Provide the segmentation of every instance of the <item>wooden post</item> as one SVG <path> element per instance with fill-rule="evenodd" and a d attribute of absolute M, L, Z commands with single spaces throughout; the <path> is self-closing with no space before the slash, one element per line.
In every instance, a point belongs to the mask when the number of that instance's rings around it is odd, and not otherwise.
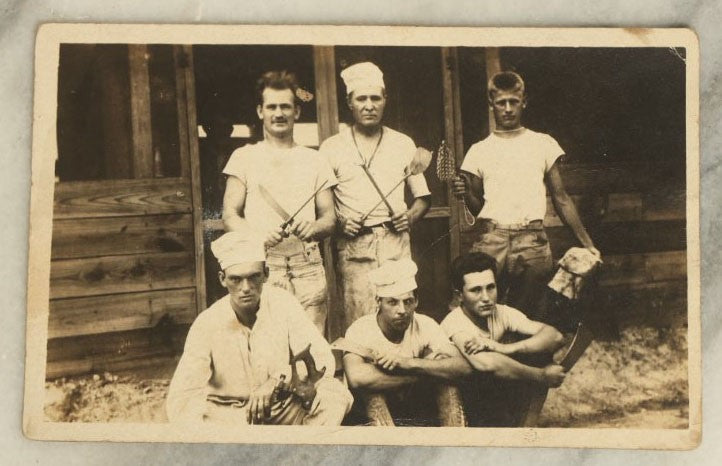
<path fill-rule="evenodd" d="M 330 46 L 316 46 L 314 49 L 314 66 L 317 100 L 316 98 L 319 137 L 320 142 L 338 132 L 339 123 L 337 90 L 335 72 L 335 62 L 334 47 Z"/>
<path fill-rule="evenodd" d="M 314 46 L 313 54 L 316 89 L 316 99 L 319 141 L 321 142 L 338 132 L 339 122 L 335 62 L 335 52 L 333 46 Z M 324 265 L 327 280 L 328 300 L 328 313 L 326 325 L 326 335 L 328 340 L 332 341 L 343 335 L 344 309 L 334 264 L 334 250 L 331 237 L 323 241 Z"/>
<path fill-rule="evenodd" d="M 486 71 L 487 79 L 501 71 L 499 48 L 495 47 L 488 47 L 485 49 L 486 65 Z M 496 127 L 493 111 L 490 106 L 488 110 L 489 120 L 489 131 L 490 133 L 494 131 Z M 488 84 L 487 86 L 487 92 L 488 90 Z"/>
<path fill-rule="evenodd" d="M 445 139 L 455 154 L 456 166 L 460 166 L 463 159 L 463 141 L 459 90 L 458 59 L 456 48 L 442 47 L 441 52 L 443 96 L 445 127 Z M 447 185 L 447 195 L 450 211 L 449 223 L 450 233 L 449 239 L 450 243 L 450 255 L 452 259 L 460 255 L 460 231 L 464 228 L 463 221 L 463 214 L 460 202 L 457 201 L 452 192 L 451 186 Z M 455 229 L 454 225 L 459 225 Z"/>
<path fill-rule="evenodd" d="M 188 45 L 176 46 L 174 53 L 177 78 L 182 76 L 182 86 L 178 84 L 179 110 L 181 106 L 185 109 L 179 112 L 179 117 L 186 126 L 184 130 L 178 132 L 182 142 L 181 147 L 186 144 L 187 156 L 181 149 L 181 173 L 190 173 L 195 251 L 195 284 L 197 291 L 197 312 L 202 312 L 206 307 L 205 250 L 204 250 L 202 208 L 202 194 L 199 152 L 197 134 L 197 124 L 195 90 L 195 83 L 192 46 Z"/>
<path fill-rule="evenodd" d="M 152 142 L 149 75 L 148 70 L 148 53 L 146 44 L 134 44 L 128 46 L 129 57 L 132 137 L 133 143 L 133 178 L 153 178 L 154 160 Z"/>
<path fill-rule="evenodd" d="M 191 164 L 190 161 L 190 143 L 189 134 L 193 134 L 192 132 L 193 128 L 189 128 L 188 115 L 187 95 L 185 75 L 185 69 L 188 65 L 182 47 L 174 45 L 173 49 L 176 89 L 176 97 L 178 120 L 179 152 L 180 164 L 180 176 L 184 178 L 189 177 Z"/>

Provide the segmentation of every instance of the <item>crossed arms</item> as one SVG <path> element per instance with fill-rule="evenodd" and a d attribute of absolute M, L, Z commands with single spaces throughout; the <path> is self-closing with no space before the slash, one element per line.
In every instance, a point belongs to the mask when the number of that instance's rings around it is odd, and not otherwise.
<path fill-rule="evenodd" d="M 346 353 L 343 358 L 344 368 L 350 387 L 354 389 L 363 389 L 371 391 L 384 391 L 409 385 L 414 383 L 424 376 L 428 376 L 446 380 L 456 380 L 471 373 L 472 369 L 457 349 L 450 346 L 451 355 L 439 354 L 437 358 L 433 359 L 404 357 L 382 352 L 376 352 L 376 359 L 372 362 L 368 362 L 358 355 L 350 353 Z"/>
<path fill-rule="evenodd" d="M 542 353 L 550 353 L 559 348 L 563 342 L 563 338 L 560 332 L 548 325 L 530 320 L 529 328 L 522 328 L 520 332 L 532 335 L 527 338 L 513 343 L 505 344 L 465 332 L 457 332 L 451 338 L 469 364 L 477 371 L 491 374 L 502 379 L 517 380 L 528 380 L 551 386 L 558 386 L 564 381 L 563 367 L 554 364 L 541 368 L 525 365 L 513 359 L 511 355 Z"/>

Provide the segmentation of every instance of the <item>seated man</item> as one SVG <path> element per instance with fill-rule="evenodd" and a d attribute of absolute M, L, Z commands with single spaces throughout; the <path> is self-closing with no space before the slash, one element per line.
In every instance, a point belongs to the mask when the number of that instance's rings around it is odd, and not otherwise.
<path fill-rule="evenodd" d="M 472 366 L 480 374 L 461 386 L 469 426 L 518 426 L 525 402 L 525 390 L 531 382 L 550 387 L 557 387 L 563 382 L 565 375 L 562 366 L 552 364 L 540 368 L 517 361 L 536 356 L 537 362 L 541 354 L 548 362 L 552 352 L 562 345 L 563 336 L 554 327 L 528 319 L 522 312 L 508 306 L 497 304 L 496 269 L 496 260 L 485 253 L 476 252 L 460 256 L 452 264 L 452 284 L 461 304 L 447 315 L 440 325 Z M 511 332 L 527 337 L 511 343 L 502 343 Z"/>
<path fill-rule="evenodd" d="M 368 350 L 362 357 L 364 351 L 348 352 L 343 356 L 343 363 L 349 385 L 360 397 L 372 422 L 377 425 L 413 424 L 418 425 L 434 425 L 439 417 L 441 425 L 463 425 L 463 414 L 455 387 L 448 386 L 447 382 L 456 380 L 471 373 L 471 369 L 459 352 L 449 341 L 437 323 L 428 316 L 415 314 L 417 304 L 415 275 L 418 269 L 411 259 L 402 259 L 398 261 L 389 261 L 371 273 L 370 278 L 376 289 L 377 313 L 361 317 L 350 326 L 346 333 L 346 348 L 355 347 Z M 437 404 L 429 403 L 428 399 L 437 395 Z M 430 407 L 435 409 L 430 413 L 423 412 Z"/>
<path fill-rule="evenodd" d="M 166 407 L 169 421 L 219 421 L 240 424 L 339 425 L 353 402 L 348 390 L 334 377 L 334 360 L 329 346 L 309 318 L 298 300 L 291 293 L 276 287 L 264 287 L 268 274 L 262 242 L 249 235 L 235 231 L 227 233 L 211 244 L 211 249 L 221 265 L 220 282 L 230 292 L 197 317 L 188 334 L 184 351 L 170 385 Z M 309 344 L 317 369 L 326 371 L 315 384 L 316 396 L 304 406 L 301 399 L 283 389 L 291 379 L 291 356 L 300 354 Z"/>

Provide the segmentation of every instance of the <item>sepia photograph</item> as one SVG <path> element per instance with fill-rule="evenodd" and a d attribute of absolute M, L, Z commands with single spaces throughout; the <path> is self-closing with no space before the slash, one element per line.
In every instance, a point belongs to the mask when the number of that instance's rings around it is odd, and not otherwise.
<path fill-rule="evenodd" d="M 31 439 L 80 440 L 427 445 L 491 445 L 690 449 L 701 437 L 699 259 L 698 43 L 691 30 L 537 29 L 287 26 L 286 36 L 270 35 L 273 26 L 188 26 L 53 24 L 43 26 L 37 36 L 24 430 Z"/>

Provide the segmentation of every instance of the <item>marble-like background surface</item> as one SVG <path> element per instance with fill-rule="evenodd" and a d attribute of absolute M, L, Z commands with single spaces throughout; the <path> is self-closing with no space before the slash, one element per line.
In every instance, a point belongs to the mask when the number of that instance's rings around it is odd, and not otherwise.
<path fill-rule="evenodd" d="M 722 3 L 718 0 L 601 1 L 585 2 L 554 0 L 495 1 L 449 0 L 442 2 L 412 0 L 394 3 L 387 0 L 290 2 L 285 0 L 207 2 L 190 0 L 101 2 L 85 0 L 0 0 L 0 213 L 0 265 L 0 285 L 2 300 L 2 336 L 0 340 L 0 410 L 3 420 L 0 426 L 0 464 L 97 464 L 200 464 L 252 463 L 275 464 L 364 464 L 369 463 L 416 464 L 499 463 L 512 464 L 565 462 L 575 464 L 641 463 L 660 464 L 717 464 L 722 453 L 722 388 L 722 371 L 714 370 L 722 361 L 722 315 L 718 310 L 722 297 L 722 259 L 716 227 L 722 219 L 722 88 Z M 23 376 L 25 351 L 25 301 L 30 175 L 34 37 L 39 23 L 68 22 L 370 24 L 482 26 L 603 26 L 690 27 L 698 33 L 701 43 L 701 114 L 702 258 L 704 387 L 703 441 L 700 448 L 692 452 L 644 452 L 546 449 L 459 448 L 301 447 L 220 445 L 66 443 L 36 442 L 23 438 L 21 430 Z"/>

